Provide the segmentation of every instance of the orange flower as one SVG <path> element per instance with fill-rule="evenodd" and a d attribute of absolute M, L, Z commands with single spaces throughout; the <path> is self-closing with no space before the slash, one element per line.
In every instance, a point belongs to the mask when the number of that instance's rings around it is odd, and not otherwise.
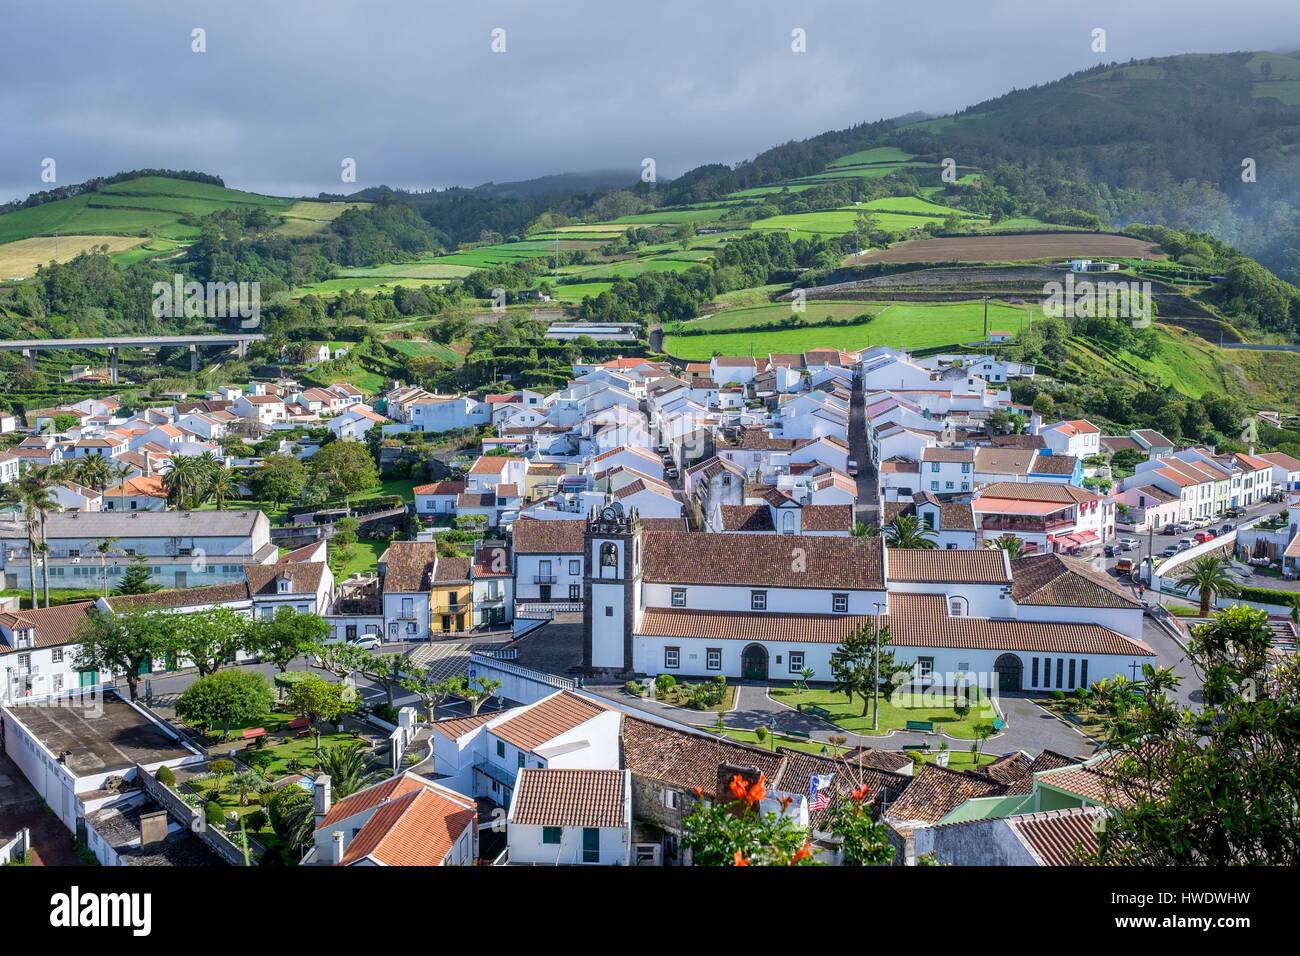
<path fill-rule="evenodd" d="M 864 785 L 852 791 L 851 796 L 855 802 L 862 802 L 870 793 L 870 787 L 864 784 Z"/>
<path fill-rule="evenodd" d="M 743 855 L 742 851 L 738 850 L 734 852 L 733 861 L 733 866 L 748 866 L 749 862 Z"/>
<path fill-rule="evenodd" d="M 760 775 L 759 779 L 749 790 L 747 798 L 748 802 L 752 805 L 764 799 L 766 795 L 765 780 L 764 776 Z"/>
<path fill-rule="evenodd" d="M 703 788 L 696 786 L 693 791 L 697 798 L 703 798 L 704 794 Z"/>
<path fill-rule="evenodd" d="M 729 786 L 732 795 L 738 800 L 745 799 L 748 789 L 748 785 L 744 778 L 739 775 L 734 775 Z"/>
<path fill-rule="evenodd" d="M 791 860 L 791 865 L 796 865 L 804 859 L 811 857 L 812 853 L 810 843 L 805 842 L 793 856 Z"/>

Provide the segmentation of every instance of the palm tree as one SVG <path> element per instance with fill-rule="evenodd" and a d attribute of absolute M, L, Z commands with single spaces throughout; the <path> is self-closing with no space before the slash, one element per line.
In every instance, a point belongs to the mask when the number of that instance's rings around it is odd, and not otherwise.
<path fill-rule="evenodd" d="M 227 503 L 237 492 L 238 484 L 232 471 L 224 465 L 219 463 L 207 479 L 206 493 L 214 503 L 218 510 L 224 510 Z"/>
<path fill-rule="evenodd" d="M 109 555 L 119 553 L 116 548 L 119 537 L 105 537 L 96 540 L 95 549 L 100 559 L 101 571 L 101 583 L 104 596 L 108 595 L 106 568 L 106 560 Z"/>
<path fill-rule="evenodd" d="M 1216 555 L 1205 555 L 1194 560 L 1189 566 L 1176 580 L 1180 586 L 1198 589 L 1200 606 L 1199 615 L 1208 618 L 1214 597 L 1222 595 L 1230 596 L 1238 591 L 1238 585 L 1224 573 L 1229 565 L 1224 559 Z"/>
<path fill-rule="evenodd" d="M 62 510 L 51 490 L 61 479 L 62 469 L 52 466 L 32 469 L 20 482 L 23 508 L 25 512 L 29 542 L 32 551 L 38 551 L 43 554 L 42 567 L 42 578 L 45 607 L 49 607 L 49 549 L 46 537 L 46 520 L 49 513 Z M 34 582 L 34 561 L 29 557 Z M 33 607 L 36 608 L 34 585 L 33 586 Z"/>
<path fill-rule="evenodd" d="M 331 789 L 334 796 L 341 799 L 390 776 L 386 772 L 372 769 L 371 757 L 365 745 L 359 742 L 349 744 L 343 744 L 324 750 L 317 749 L 316 759 L 321 772 L 329 776 Z"/>
<path fill-rule="evenodd" d="M 924 525 L 915 515 L 898 515 L 886 532 L 886 541 L 889 548 L 910 549 L 935 549 L 937 535 L 934 529 Z"/>
<path fill-rule="evenodd" d="M 880 533 L 880 529 L 878 525 L 873 523 L 871 524 L 864 523 L 859 521 L 854 524 L 852 531 L 852 535 L 856 537 L 877 537 Z"/>
<path fill-rule="evenodd" d="M 111 478 L 109 460 L 100 455 L 90 455 L 79 460 L 75 465 L 72 473 L 75 480 L 85 486 L 102 493 L 107 486 Z"/>
<path fill-rule="evenodd" d="M 991 547 L 1003 549 L 1007 554 L 1009 560 L 1014 560 L 1023 554 L 1025 550 L 1024 543 L 1020 538 L 1012 534 L 1003 534 L 990 544 Z"/>
<path fill-rule="evenodd" d="M 237 771 L 227 783 L 225 788 L 228 792 L 239 795 L 240 806 L 247 806 L 251 795 L 259 792 L 266 782 L 262 774 L 255 770 L 250 769 Z"/>
<path fill-rule="evenodd" d="M 185 510 L 195 498 L 201 482 L 200 463 L 194 456 L 173 455 L 169 460 L 170 465 L 162 480 L 168 495 L 168 500 L 179 509 Z"/>
<path fill-rule="evenodd" d="M 2 494 L 6 503 L 17 505 L 23 513 L 28 540 L 28 548 L 30 595 L 32 609 L 39 607 L 37 599 L 37 577 L 35 561 L 36 554 L 39 549 L 39 525 L 36 512 L 26 506 L 28 487 L 23 476 L 18 482 L 4 486 Z"/>
<path fill-rule="evenodd" d="M 125 502 L 126 490 L 125 483 L 131 476 L 134 469 L 124 462 L 109 462 L 109 480 L 117 486 L 119 491 L 119 510 L 125 511 Z M 147 456 L 147 452 L 143 453 Z"/>

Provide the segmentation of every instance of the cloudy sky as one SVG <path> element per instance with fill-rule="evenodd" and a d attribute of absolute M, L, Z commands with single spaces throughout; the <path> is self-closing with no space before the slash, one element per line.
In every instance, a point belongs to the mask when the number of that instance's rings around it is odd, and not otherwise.
<path fill-rule="evenodd" d="M 219 174 L 233 187 L 304 196 L 381 184 L 419 188 L 499 182 L 568 170 L 638 167 L 651 156 L 665 177 L 707 161 L 736 162 L 778 142 L 916 110 L 941 113 L 1107 60 L 1188 52 L 1300 48 L 1300 4 L 1293 0 L 1225 4 L 1218 0 L 1099 0 L 1070 5 L 1040 0 L 937 0 L 906 5 L 874 0 L 350 0 L 61 0 L 7 5 L 4 20 L 8 40 L 0 61 L 0 202 L 41 189 L 41 161 L 53 157 L 60 185 L 139 167 L 191 168 Z M 342 159 L 357 160 L 356 187 L 339 182 Z M 1106 29 L 1107 53 L 1091 51 L 1093 29 Z M 806 53 L 792 53 L 792 30 L 806 31 Z M 206 53 L 192 52 L 194 29 L 205 30 Z M 505 52 L 492 52 L 495 29 L 504 30 Z"/>

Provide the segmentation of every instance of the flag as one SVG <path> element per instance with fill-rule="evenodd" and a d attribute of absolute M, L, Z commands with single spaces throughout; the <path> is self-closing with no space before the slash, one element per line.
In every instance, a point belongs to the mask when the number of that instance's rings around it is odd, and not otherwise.
<path fill-rule="evenodd" d="M 828 774 L 826 775 L 812 775 L 810 779 L 809 799 L 810 797 L 809 812 L 814 812 L 828 807 L 830 802 L 830 785 L 834 775 Z"/>

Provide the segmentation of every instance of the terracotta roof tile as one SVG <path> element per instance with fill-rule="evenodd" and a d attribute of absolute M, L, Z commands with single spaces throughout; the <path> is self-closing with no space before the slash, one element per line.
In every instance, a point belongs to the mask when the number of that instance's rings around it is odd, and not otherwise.
<path fill-rule="evenodd" d="M 784 755 L 694 732 L 674 728 L 628 716 L 623 719 L 621 734 L 625 766 L 634 774 L 689 793 L 698 788 L 711 795 L 716 789 L 718 767 L 723 764 L 745 767 L 755 767 L 770 780 L 778 779 L 785 762 Z"/>
<path fill-rule="evenodd" d="M 1013 596 L 1017 604 L 1104 608 L 1139 608 L 1142 604 L 1127 593 L 1120 585 L 1107 575 L 1094 569 L 1084 562 L 1048 553 L 1017 558 L 1012 562 Z"/>
<path fill-rule="evenodd" d="M 644 542 L 643 576 L 646 581 L 657 583 L 806 588 L 832 588 L 884 590 L 881 551 L 884 543 L 866 538 L 720 534 L 677 532 L 646 535 Z"/>
<path fill-rule="evenodd" d="M 609 828 L 625 826 L 625 771 L 615 769 L 530 769 L 520 770 L 516 779 L 516 790 L 511 809 L 510 822 L 518 825 Z"/>
<path fill-rule="evenodd" d="M 943 582 L 1005 584 L 1012 582 L 1004 561 L 1005 553 L 1000 549 L 912 549 L 890 548 L 887 552 L 888 576 L 891 581 L 906 582 Z"/>
<path fill-rule="evenodd" d="M 546 520 L 521 517 L 512 527 L 513 546 L 516 554 L 583 554 L 586 522 L 580 519 L 562 519 Z"/>
<path fill-rule="evenodd" d="M 1093 808 L 1049 811 L 1009 817 L 1006 822 L 1043 865 L 1052 866 L 1077 865 L 1081 855 L 1094 854 L 1098 847 L 1098 839 L 1095 827 L 1098 821 L 1105 818 L 1105 811 Z"/>
<path fill-rule="evenodd" d="M 381 805 L 349 843 L 340 865 L 349 865 L 369 858 L 388 866 L 440 866 L 465 831 L 475 825 L 477 811 L 474 803 L 466 798 L 453 799 L 449 792 L 420 785 L 420 788 Z"/>
<path fill-rule="evenodd" d="M 490 728 L 492 734 L 522 750 L 530 752 L 537 747 L 607 711 L 605 706 L 587 698 L 565 691 L 561 691 L 525 709 L 522 713 L 508 718 Z"/>
<path fill-rule="evenodd" d="M 971 799 L 999 795 L 1005 791 L 1002 786 L 973 774 L 962 773 L 927 763 L 914 776 L 911 783 L 896 802 L 885 811 L 885 817 L 902 825 L 916 822 L 935 824 L 955 808 Z"/>

